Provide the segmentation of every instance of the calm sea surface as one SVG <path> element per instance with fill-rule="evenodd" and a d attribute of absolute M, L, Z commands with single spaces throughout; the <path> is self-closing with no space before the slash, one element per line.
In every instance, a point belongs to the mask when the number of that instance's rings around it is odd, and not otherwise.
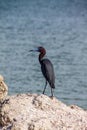
<path fill-rule="evenodd" d="M 55 72 L 56 82 L 55 84 L 56 88 L 54 92 L 56 97 L 65 103 L 70 104 L 74 104 L 82 107 L 87 109 L 87 1 L 85 0 L 28 0 L 0 0 L 0 74 L 4 75 L 5 81 L 9 88 L 9 95 L 20 93 L 42 93 L 45 83 L 43 76 L 40 70 L 40 65 L 38 61 L 38 53 L 30 53 L 29 50 L 34 48 L 38 46 L 44 46 L 47 51 L 47 57 L 51 60 L 54 66 Z M 47 87 L 46 91 L 47 95 L 50 95 L 50 87 Z"/>

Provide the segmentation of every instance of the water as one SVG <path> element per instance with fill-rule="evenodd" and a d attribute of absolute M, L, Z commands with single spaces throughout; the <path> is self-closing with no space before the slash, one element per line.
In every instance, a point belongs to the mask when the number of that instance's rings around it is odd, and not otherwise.
<path fill-rule="evenodd" d="M 38 53 L 30 53 L 29 50 L 37 46 L 44 46 L 47 51 L 47 56 L 52 62 L 54 66 L 55 71 L 56 83 L 55 96 L 59 99 L 65 103 L 70 104 L 75 104 L 84 108 L 87 109 L 87 2 L 86 0 L 80 1 L 82 0 L 62 0 L 64 1 L 58 0 L 37 0 L 39 1 L 33 0 L 0 0 L 0 74 L 4 75 L 5 81 L 9 88 L 9 95 L 20 93 L 41 93 L 44 87 L 45 81 L 40 70 L 40 65 L 38 61 Z M 45 89 L 47 94 L 50 95 L 50 88 Z"/>

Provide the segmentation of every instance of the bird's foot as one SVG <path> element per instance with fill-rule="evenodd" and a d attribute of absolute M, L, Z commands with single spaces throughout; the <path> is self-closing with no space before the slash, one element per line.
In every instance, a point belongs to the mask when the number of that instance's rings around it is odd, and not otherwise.
<path fill-rule="evenodd" d="M 53 96 L 48 96 L 52 99 L 55 97 Z"/>

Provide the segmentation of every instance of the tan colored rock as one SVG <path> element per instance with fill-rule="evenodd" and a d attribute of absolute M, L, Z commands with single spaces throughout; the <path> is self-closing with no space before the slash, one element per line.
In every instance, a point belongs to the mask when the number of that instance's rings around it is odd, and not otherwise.
<path fill-rule="evenodd" d="M 0 75 L 0 101 L 4 99 L 6 97 L 8 92 L 8 88 L 4 81 L 3 77 Z"/>
<path fill-rule="evenodd" d="M 29 94 L 21 94 L 19 95 L 11 96 L 7 97 L 9 98 L 9 102 L 7 104 L 3 104 L 2 108 L 0 112 L 0 122 L 1 130 L 39 130 L 87 130 L 87 112 L 80 108 L 74 105 L 68 106 L 61 102 L 57 99 L 55 97 L 52 99 L 45 95 Z"/>

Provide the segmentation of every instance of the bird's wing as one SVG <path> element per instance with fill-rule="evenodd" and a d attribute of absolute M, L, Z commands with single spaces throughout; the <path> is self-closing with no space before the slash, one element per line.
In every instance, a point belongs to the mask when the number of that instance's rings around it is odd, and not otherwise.
<path fill-rule="evenodd" d="M 53 81 L 54 83 L 54 72 L 52 63 L 47 59 L 45 59 L 42 61 L 41 68 L 42 72 L 47 81 L 49 82 Z"/>

